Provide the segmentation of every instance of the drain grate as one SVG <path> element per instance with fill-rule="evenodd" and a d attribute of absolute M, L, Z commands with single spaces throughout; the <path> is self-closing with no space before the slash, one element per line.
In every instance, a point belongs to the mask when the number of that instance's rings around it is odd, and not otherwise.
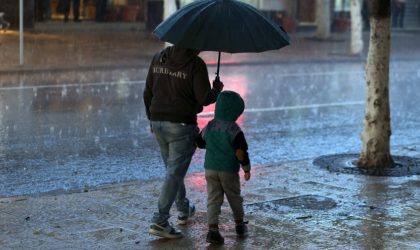
<path fill-rule="evenodd" d="M 245 205 L 247 209 L 253 209 L 265 212 L 286 210 L 293 209 L 319 210 L 327 210 L 335 208 L 338 204 L 332 199 L 327 197 L 314 195 L 305 195 L 301 196 L 280 199 L 249 204 Z"/>
<path fill-rule="evenodd" d="M 313 161 L 313 164 L 326 169 L 332 172 L 351 174 L 371 175 L 378 176 L 392 176 L 396 177 L 401 176 L 420 175 L 420 159 L 411 157 L 403 156 L 392 156 L 396 166 L 392 168 L 385 168 L 383 169 L 370 171 L 359 168 L 356 165 L 357 159 L 358 161 L 359 154 L 337 154 L 335 155 L 331 155 L 321 156 L 317 158 Z"/>

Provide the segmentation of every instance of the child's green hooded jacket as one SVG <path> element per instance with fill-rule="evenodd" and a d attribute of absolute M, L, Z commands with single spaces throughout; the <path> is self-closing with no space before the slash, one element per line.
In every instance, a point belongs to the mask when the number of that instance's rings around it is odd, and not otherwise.
<path fill-rule="evenodd" d="M 204 165 L 206 169 L 230 172 L 238 172 L 241 164 L 245 172 L 250 170 L 249 160 L 247 151 L 248 147 L 243 132 L 236 122 L 239 117 L 244 111 L 244 102 L 240 95 L 232 91 L 224 91 L 219 94 L 216 103 L 215 114 L 215 118 L 208 123 L 201 133 L 201 137 L 197 141 L 198 146 L 202 148 L 206 147 L 205 161 Z M 238 149 L 241 156 L 238 160 Z"/>

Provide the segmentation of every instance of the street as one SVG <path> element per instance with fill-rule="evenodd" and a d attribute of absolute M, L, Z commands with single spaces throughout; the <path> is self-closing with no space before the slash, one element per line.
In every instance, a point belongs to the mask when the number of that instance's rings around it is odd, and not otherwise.
<path fill-rule="evenodd" d="M 62 30 L 61 24 L 51 24 L 58 29 L 25 33 L 26 65 L 18 65 L 18 37 L 16 32 L 0 33 L 0 161 L 0 248 L 11 249 L 323 249 L 418 249 L 419 185 L 418 175 L 378 177 L 343 171 L 334 171 L 315 162 L 319 159 L 360 153 L 365 99 L 365 63 L 367 55 L 369 32 L 364 32 L 365 51 L 360 55 L 349 55 L 349 33 L 338 33 L 328 40 L 314 39 L 310 30 L 292 34 L 292 45 L 280 50 L 254 54 L 222 54 L 221 77 L 226 89 L 237 91 L 245 100 L 246 109 L 238 121 L 246 135 L 253 170 L 250 182 L 241 179 L 241 192 L 250 234 L 246 239 L 237 239 L 228 202 L 224 202 L 220 216 L 220 228 L 226 243 L 220 247 L 206 244 L 207 222 L 207 192 L 203 166 L 204 150 L 197 150 L 185 181 L 189 199 L 196 207 L 196 213 L 187 226 L 176 226 L 185 235 L 182 239 L 170 241 L 147 234 L 151 217 L 156 209 L 156 199 L 160 192 L 164 168 L 156 141 L 150 131 L 144 108 L 142 94 L 151 56 L 165 46 L 146 31 L 98 30 Z M 420 89 L 419 32 L 406 30 L 395 30 L 392 34 L 390 81 L 391 122 L 392 126 L 391 155 L 415 159 L 420 157 L 418 93 Z M 210 80 L 214 78 L 217 52 L 202 52 L 201 56 L 208 66 Z M 199 126 L 203 127 L 213 116 L 214 106 L 208 106 L 199 116 Z M 173 206 L 170 222 L 174 223 L 178 214 Z M 354 158 L 341 157 L 346 164 L 352 164 Z"/>
<path fill-rule="evenodd" d="M 142 96 L 147 66 L 139 72 L 123 71 L 118 77 L 103 79 L 92 77 L 92 82 L 61 81 L 55 84 L 29 83 L 22 82 L 11 86 L 3 85 L 0 89 L 0 197 L 78 189 L 87 189 L 105 184 L 162 177 L 164 173 L 158 146 L 149 130 L 149 125 L 145 114 Z M 363 129 L 365 94 L 364 66 L 362 61 L 335 61 L 317 63 L 305 62 L 278 63 L 252 62 L 239 65 L 227 63 L 221 66 L 221 79 L 225 85 L 225 90 L 235 90 L 245 99 L 246 111 L 238 120 L 248 141 L 251 164 L 255 166 L 265 166 L 275 163 L 306 159 L 328 154 L 341 153 L 359 153 L 361 149 L 360 133 Z M 393 152 L 403 149 L 418 155 L 420 112 L 418 108 L 418 94 L 420 90 L 420 60 L 397 60 L 391 61 L 390 86 L 392 132 L 391 143 Z M 190 168 L 190 173 L 203 171 L 204 150 L 197 150 Z M 199 127 L 203 127 L 212 117 L 213 106 L 208 106 L 199 116 Z M 212 64 L 209 68 L 210 80 L 214 77 L 215 68 Z M 204 59 L 214 55 L 203 54 Z"/>

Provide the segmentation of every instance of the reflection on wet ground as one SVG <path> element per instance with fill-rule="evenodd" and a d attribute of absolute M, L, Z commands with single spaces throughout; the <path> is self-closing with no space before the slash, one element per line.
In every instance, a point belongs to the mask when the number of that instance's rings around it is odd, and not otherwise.
<path fill-rule="evenodd" d="M 73 82 L 57 85 L 43 84 L 4 86 L 0 88 L 0 196 L 5 196 L 76 188 L 137 179 L 148 179 L 162 176 L 162 164 L 156 142 L 149 132 L 142 97 L 144 82 L 137 74 L 132 75 L 127 71 L 114 76 L 112 81 L 99 80 L 80 84 Z M 326 154 L 353 152 L 359 152 L 364 104 L 364 72 L 361 63 L 346 63 L 336 64 L 326 63 L 318 65 L 270 65 L 224 66 L 221 70 L 221 79 L 225 84 L 225 89 L 237 91 L 245 98 L 246 110 L 239 120 L 249 142 L 252 165 L 260 165 L 308 158 Z M 417 134 L 420 121 L 420 111 L 417 107 L 420 75 L 416 73 L 420 65 L 411 62 L 392 65 L 391 92 L 393 137 L 391 142 L 394 148 L 411 147 L 419 143 Z M 189 172 L 202 171 L 204 150 L 198 150 Z M 211 117 L 214 105 L 205 108 L 199 119 L 199 127 L 204 126 Z M 414 146 L 413 155 L 419 154 L 419 149 Z M 209 67 L 209 73 L 214 72 L 214 67 Z"/>

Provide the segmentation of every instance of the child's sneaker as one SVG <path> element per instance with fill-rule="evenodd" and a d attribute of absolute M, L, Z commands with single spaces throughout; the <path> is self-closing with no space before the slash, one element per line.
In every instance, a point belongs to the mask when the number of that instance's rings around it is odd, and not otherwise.
<path fill-rule="evenodd" d="M 177 224 L 180 225 L 186 225 L 188 220 L 188 218 L 192 217 L 195 213 L 195 206 L 191 204 L 189 207 L 189 210 L 188 215 L 183 214 L 178 216 L 178 219 Z"/>
<path fill-rule="evenodd" d="M 167 222 L 165 225 L 162 225 L 154 224 L 150 226 L 149 233 L 153 235 L 165 238 L 174 239 L 181 238 L 183 237 L 182 233 L 174 228 Z"/>
<path fill-rule="evenodd" d="M 248 229 L 246 224 L 248 224 L 248 221 L 244 222 L 241 223 L 237 224 L 236 223 L 235 229 L 238 237 L 246 237 L 248 234 Z"/>
<path fill-rule="evenodd" d="M 208 234 L 207 235 L 206 240 L 208 243 L 217 244 L 224 244 L 224 238 L 220 233 L 218 230 L 209 230 Z"/>

